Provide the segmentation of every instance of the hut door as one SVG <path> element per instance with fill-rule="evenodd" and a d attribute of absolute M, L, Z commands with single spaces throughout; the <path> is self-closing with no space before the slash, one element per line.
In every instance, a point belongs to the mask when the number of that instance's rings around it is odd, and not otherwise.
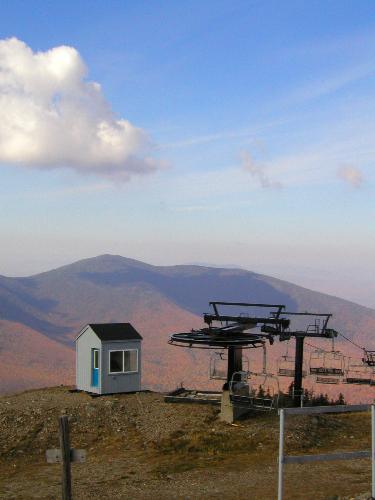
<path fill-rule="evenodd" d="M 99 383 L 99 350 L 97 349 L 92 349 L 92 386 L 94 387 L 98 387 Z"/>

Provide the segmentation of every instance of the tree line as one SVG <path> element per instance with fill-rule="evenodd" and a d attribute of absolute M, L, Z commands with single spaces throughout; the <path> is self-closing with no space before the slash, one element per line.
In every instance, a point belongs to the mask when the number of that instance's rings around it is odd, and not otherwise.
<path fill-rule="evenodd" d="M 320 394 L 315 394 L 313 390 L 305 389 L 303 391 L 303 406 L 317 406 L 340 405 L 346 405 L 347 403 L 343 394 L 342 395 L 341 391 L 336 399 L 329 398 L 328 394 L 318 393 Z M 293 406 L 294 385 L 293 381 L 289 386 L 287 393 L 280 391 L 279 396 L 279 407 L 286 407 Z M 270 393 L 270 389 L 265 389 L 261 386 L 259 386 L 258 390 L 253 390 L 253 396 L 260 399 L 270 399 L 274 396 Z"/>

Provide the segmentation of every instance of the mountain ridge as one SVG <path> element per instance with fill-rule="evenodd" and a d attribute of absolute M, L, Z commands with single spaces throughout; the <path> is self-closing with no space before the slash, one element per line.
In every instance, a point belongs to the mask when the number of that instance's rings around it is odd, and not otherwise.
<path fill-rule="evenodd" d="M 117 255 L 104 254 L 96 257 L 85 259 L 48 271 L 27 277 L 0 277 L 0 317 L 3 321 L 4 339 L 16 331 L 23 335 L 32 330 L 43 336 L 38 338 L 38 344 L 45 338 L 51 350 L 55 349 L 56 360 L 61 360 L 66 348 L 72 350 L 75 335 L 84 324 L 92 322 L 131 322 L 140 332 L 144 338 L 144 379 L 147 386 L 165 390 L 187 379 L 192 383 L 203 385 L 207 382 L 208 362 L 207 354 L 199 353 L 194 350 L 174 348 L 167 343 L 170 333 L 202 327 L 202 313 L 207 311 L 209 301 L 216 300 L 242 302 L 284 303 L 289 310 L 333 313 L 332 327 L 343 333 L 353 341 L 371 348 L 375 348 L 371 333 L 375 328 L 375 311 L 347 300 L 313 291 L 276 278 L 241 269 L 215 268 L 191 265 L 157 266 Z M 271 361 L 282 352 L 283 346 L 277 344 L 270 355 Z M 352 346 L 344 344 L 340 338 L 336 345 L 345 347 L 351 355 L 357 355 Z M 0 329 L 0 360 L 6 356 L 6 351 L 1 351 L 1 333 Z M 67 379 L 63 377 L 64 383 L 71 382 L 72 370 Z M 18 384 L 14 380 L 9 382 L 13 388 Z M 19 346 L 21 360 L 23 346 Z M 16 369 L 13 375 L 15 380 L 18 374 Z M 43 369 L 42 355 L 39 366 Z M 19 388 L 27 388 L 24 382 Z"/>
<path fill-rule="evenodd" d="M 262 279 L 266 279 L 272 282 L 288 285 L 303 290 L 310 292 L 315 292 L 328 298 L 335 298 L 352 305 L 367 309 L 370 311 L 375 311 L 375 309 L 345 298 L 293 283 L 292 281 L 277 278 L 267 274 L 260 273 L 238 266 L 224 266 L 204 264 L 189 264 L 158 265 L 148 263 L 135 259 L 122 256 L 118 254 L 101 254 L 97 256 L 84 258 L 69 264 L 62 265 L 55 268 L 38 273 L 24 276 L 14 276 L 0 275 L 0 279 L 12 280 L 16 280 L 22 283 L 26 280 L 34 278 L 39 278 L 52 273 L 67 271 L 73 271 L 75 268 L 84 264 L 91 264 L 95 261 L 101 264 L 105 263 L 105 261 L 113 263 L 114 261 L 123 263 L 122 267 L 136 267 L 146 269 L 154 269 L 163 272 L 170 270 L 183 270 L 187 271 L 198 270 L 231 271 L 248 274 Z"/>

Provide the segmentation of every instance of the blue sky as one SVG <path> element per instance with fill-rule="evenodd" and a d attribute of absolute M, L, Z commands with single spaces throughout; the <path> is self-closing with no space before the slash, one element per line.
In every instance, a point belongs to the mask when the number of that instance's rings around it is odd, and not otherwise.
<path fill-rule="evenodd" d="M 0 193 L 1 223 L 0 274 L 23 275 L 42 271 L 79 259 L 103 253 L 115 253 L 161 265 L 194 262 L 237 265 L 374 306 L 375 244 L 374 162 L 375 158 L 375 7 L 373 1 L 267 1 L 205 1 L 177 2 L 105 1 L 4 1 L 0 23 L 1 41 L 14 36 L 36 55 L 64 45 L 76 49 L 72 54 L 79 74 L 82 60 L 88 69 L 81 82 L 97 82 L 101 85 L 100 96 L 94 101 L 95 114 L 88 93 L 67 122 L 67 126 L 41 132 L 44 142 L 34 157 L 33 139 L 15 152 L 8 130 L 0 125 Z M 116 159 L 108 149 L 97 159 L 98 144 L 71 142 L 62 138 L 82 117 L 89 128 L 91 119 L 106 116 L 117 131 L 116 120 L 129 120 L 138 145 L 138 128 L 148 138 L 143 150 L 125 135 Z M 18 86 L 14 96 L 0 80 L 0 97 L 7 106 L 11 126 L 17 128 L 21 116 L 24 123 L 39 87 L 50 83 L 41 66 L 33 72 L 34 59 Z M 131 141 L 132 153 L 143 157 L 135 165 L 121 157 Z M 18 62 L 23 47 L 13 44 L 6 54 L 11 53 Z M 13 96 L 20 99 L 16 114 L 11 105 Z M 17 71 L 8 59 L 7 70 Z M 34 72 L 40 76 L 35 91 Z"/>

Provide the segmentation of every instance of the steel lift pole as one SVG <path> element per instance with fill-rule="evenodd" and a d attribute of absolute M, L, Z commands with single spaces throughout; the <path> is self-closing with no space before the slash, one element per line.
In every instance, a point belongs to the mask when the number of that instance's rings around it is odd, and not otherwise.
<path fill-rule="evenodd" d="M 295 359 L 294 387 L 294 391 L 293 402 L 295 407 L 303 406 L 303 388 L 302 384 L 303 378 L 303 366 L 304 344 L 304 336 L 296 336 Z"/>
<path fill-rule="evenodd" d="M 228 390 L 229 388 L 229 384 L 231 381 L 234 373 L 237 372 L 242 371 L 242 348 L 238 347 L 230 346 L 228 348 L 228 361 L 227 378 Z"/>

